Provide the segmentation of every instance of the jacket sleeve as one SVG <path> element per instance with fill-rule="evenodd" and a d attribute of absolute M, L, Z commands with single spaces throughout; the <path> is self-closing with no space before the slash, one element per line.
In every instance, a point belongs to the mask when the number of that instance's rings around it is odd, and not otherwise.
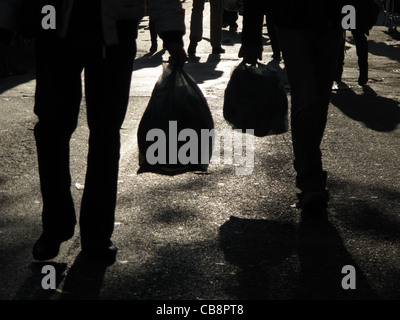
<path fill-rule="evenodd" d="M 154 23 L 157 32 L 166 44 L 170 42 L 176 42 L 183 43 L 182 38 L 185 33 L 184 11 L 181 4 L 179 0 L 149 0 L 149 13 L 150 17 Z"/>
<path fill-rule="evenodd" d="M 15 30 L 17 26 L 18 14 L 19 10 L 22 5 L 23 0 L 0 0 L 0 29 L 4 29 L 6 30 L 13 31 Z"/>

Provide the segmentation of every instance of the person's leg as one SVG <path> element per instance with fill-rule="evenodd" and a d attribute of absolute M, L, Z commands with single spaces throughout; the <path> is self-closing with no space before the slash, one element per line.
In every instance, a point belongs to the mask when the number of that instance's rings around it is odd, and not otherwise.
<path fill-rule="evenodd" d="M 71 180 L 69 164 L 69 146 L 71 135 L 76 129 L 81 99 L 81 80 L 82 64 L 77 57 L 77 52 L 63 41 L 49 42 L 37 41 L 36 48 L 37 65 L 36 72 L 36 87 L 34 112 L 38 117 L 38 122 L 34 128 L 34 132 L 37 146 L 38 162 L 41 188 L 43 199 L 43 232 L 49 234 L 59 234 L 66 235 L 71 233 L 76 222 L 74 207 L 70 190 Z"/>
<path fill-rule="evenodd" d="M 237 31 L 238 26 L 237 22 L 238 18 L 238 14 L 239 13 L 235 12 L 228 11 L 224 9 L 223 12 L 222 27 L 225 28 L 229 26 L 230 27 L 230 31 L 235 32 Z"/>
<path fill-rule="evenodd" d="M 118 25 L 120 41 L 118 45 L 107 47 L 105 59 L 101 57 L 101 47 L 89 57 L 85 67 L 85 84 L 88 124 L 90 131 L 88 160 L 85 186 L 81 208 L 80 223 L 82 248 L 107 248 L 110 244 L 114 226 L 114 218 L 117 195 L 117 189 L 120 149 L 120 129 L 124 120 L 128 104 L 133 63 L 136 52 L 137 22 L 125 22 Z"/>
<path fill-rule="evenodd" d="M 280 60 L 281 58 L 281 51 L 278 38 L 275 27 L 272 21 L 272 18 L 268 12 L 266 14 L 266 21 L 269 38 L 270 38 L 271 46 L 273 53 L 273 59 L 276 60 Z"/>
<path fill-rule="evenodd" d="M 239 13 L 237 12 L 233 12 L 232 15 L 232 20 L 230 26 L 230 31 L 235 32 L 237 31 L 238 27 L 238 26 L 237 22 L 239 17 Z"/>
<path fill-rule="evenodd" d="M 224 51 L 221 47 L 222 33 L 222 28 L 223 6 L 223 0 L 210 0 L 211 17 L 210 20 L 210 37 L 211 45 L 213 49 L 213 53 L 224 53 Z"/>
<path fill-rule="evenodd" d="M 326 173 L 322 167 L 322 163 L 320 146 L 326 123 L 330 93 L 336 68 L 338 49 L 340 42 L 340 31 L 321 31 L 286 29 L 280 28 L 278 33 L 289 81 L 291 86 L 291 125 L 294 155 L 295 156 L 294 165 L 297 174 L 296 179 L 296 185 L 301 191 L 322 190 L 326 188 Z"/>
<path fill-rule="evenodd" d="M 360 30 L 352 30 L 352 34 L 354 38 L 356 46 L 356 50 L 358 58 L 359 72 L 360 72 L 358 82 L 361 85 L 365 85 L 368 81 L 368 44 L 367 37 L 364 31 Z"/>
<path fill-rule="evenodd" d="M 222 27 L 224 28 L 228 27 L 230 25 L 232 18 L 232 12 L 228 11 L 225 8 L 223 12 Z"/>
<path fill-rule="evenodd" d="M 340 42 L 338 58 L 337 66 L 336 70 L 335 79 L 333 79 L 337 82 L 341 82 L 343 73 L 344 62 L 345 56 L 346 35 L 346 31 L 343 31 L 343 34 L 341 38 L 340 37 Z"/>
<path fill-rule="evenodd" d="M 70 188 L 71 182 L 69 159 L 70 138 L 77 125 L 81 96 L 81 80 L 82 64 L 79 57 L 80 52 L 64 40 L 55 41 L 51 40 L 44 41 L 36 40 L 36 87 L 34 112 L 38 117 L 38 122 L 35 126 L 34 131 L 37 149 L 40 183 L 43 201 L 43 211 L 42 216 L 43 232 L 41 237 L 34 246 L 34 258 L 41 260 L 57 256 L 60 243 L 72 237 L 76 222 L 75 210 Z"/>
<path fill-rule="evenodd" d="M 190 55 L 194 55 L 196 51 L 197 43 L 201 41 L 202 40 L 203 32 L 203 17 L 204 5 L 205 1 L 203 0 L 193 0 L 193 4 L 192 9 L 190 25 L 190 36 L 189 34 L 190 44 L 188 50 L 188 54 Z"/>
<path fill-rule="evenodd" d="M 151 45 L 150 52 L 156 52 L 158 47 L 157 38 L 158 37 L 154 23 L 150 17 L 149 22 L 149 28 L 151 41 Z"/>

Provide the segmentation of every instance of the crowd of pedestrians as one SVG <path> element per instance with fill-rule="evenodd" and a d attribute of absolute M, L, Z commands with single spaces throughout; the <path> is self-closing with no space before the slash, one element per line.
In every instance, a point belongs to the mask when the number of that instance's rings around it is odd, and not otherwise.
<path fill-rule="evenodd" d="M 61 243 L 73 237 L 77 221 L 75 208 L 70 188 L 69 146 L 71 137 L 76 128 L 82 96 L 81 73 L 85 72 L 85 87 L 88 123 L 90 133 L 86 180 L 79 219 L 82 251 L 95 259 L 114 261 L 118 250 L 111 240 L 114 224 L 120 151 L 120 130 L 127 110 L 132 68 L 136 53 L 136 43 L 138 24 L 145 13 L 144 9 L 147 1 L 152 44 L 150 51 L 157 52 L 157 37 L 161 38 L 164 48 L 171 54 L 170 62 L 179 68 L 183 66 L 190 55 L 195 55 L 198 43 L 203 40 L 203 16 L 206 0 L 192 0 L 190 25 L 185 26 L 181 0 L 135 0 L 71 1 L 65 0 L 57 9 L 57 29 L 51 32 L 38 28 L 35 34 L 36 70 L 36 89 L 34 111 L 38 118 L 34 131 L 37 149 L 41 190 L 43 198 L 43 233 L 34 245 L 33 252 L 34 259 L 45 260 L 57 257 Z M 343 16 L 342 9 L 346 2 L 341 0 L 291 0 L 283 1 L 245 0 L 241 12 L 224 11 L 224 0 L 210 0 L 210 53 L 225 54 L 222 44 L 222 29 L 228 27 L 233 33 L 242 28 L 242 45 L 238 54 L 247 64 L 256 65 L 261 59 L 264 45 L 262 31 L 266 23 L 275 61 L 283 58 L 291 89 L 291 128 L 296 176 L 296 185 L 299 189 L 299 208 L 313 215 L 322 215 L 328 207 L 327 175 L 323 167 L 320 145 L 324 134 L 332 85 L 334 80 L 341 81 L 341 67 L 344 62 L 344 37 L 341 23 Z M 18 13 L 28 2 L 23 0 L 0 0 L 0 20 L 1 68 L 7 75 L 17 71 L 5 53 L 14 33 L 18 30 Z M 359 85 L 365 85 L 368 80 L 368 48 L 365 41 L 370 27 L 361 26 L 352 32 L 356 42 L 360 68 Z M 189 33 L 190 44 L 184 49 L 183 35 Z M 238 25 L 238 14 L 243 15 L 243 26 Z M 37 10 L 34 6 L 30 12 L 33 16 Z M 360 2 L 352 0 L 357 9 Z"/>

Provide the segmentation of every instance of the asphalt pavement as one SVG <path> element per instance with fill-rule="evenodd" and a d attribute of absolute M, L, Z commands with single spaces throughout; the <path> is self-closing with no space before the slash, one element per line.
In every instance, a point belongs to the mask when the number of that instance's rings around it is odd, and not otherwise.
<path fill-rule="evenodd" d="M 327 220 L 313 221 L 303 220 L 295 207 L 296 193 L 290 133 L 254 139 L 254 168 L 249 175 L 237 175 L 238 163 L 226 163 L 222 155 L 219 163 L 211 163 L 207 174 L 189 173 L 173 177 L 147 173 L 138 175 L 138 152 L 136 136 L 139 122 L 148 103 L 155 83 L 162 72 L 162 66 L 168 59 L 159 38 L 159 51 L 154 54 L 148 52 L 151 44 L 147 16 L 140 24 L 137 57 L 133 71 L 128 113 L 122 128 L 122 142 L 118 200 L 113 240 L 119 249 L 116 262 L 110 266 L 99 265 L 85 259 L 80 253 L 80 239 L 78 227 L 73 238 L 62 244 L 59 256 L 49 262 L 35 262 L 31 254 L 32 247 L 41 232 L 41 202 L 33 130 L 36 120 L 33 111 L 35 80 L 31 51 L 15 49 L 15 57 L 27 70 L 27 74 L 0 79 L 0 300 L 192 300 L 220 300 L 224 301 L 321 299 L 328 300 L 400 300 L 400 33 L 389 33 L 385 26 L 374 26 L 369 37 L 370 82 L 364 87 L 357 86 L 358 70 L 355 43 L 348 33 L 343 81 L 348 87 L 333 90 L 326 131 L 322 144 L 324 166 L 328 173 L 328 184 L 331 195 Z M 203 41 L 198 46 L 197 58 L 191 58 L 184 68 L 197 82 L 208 102 L 217 131 L 233 134 L 222 114 L 224 92 L 233 68 L 240 63 L 238 53 L 240 46 L 241 16 L 238 33 L 223 30 L 223 46 L 226 54 L 212 55 L 209 39 L 209 10 L 206 4 Z M 83 99 L 78 127 L 71 142 L 72 191 L 78 213 L 84 183 L 88 133 Z M 286 84 L 284 62 L 274 64 L 267 32 L 264 28 L 265 47 L 262 61 L 277 68 Z M 44 265 L 54 266 L 56 274 L 56 289 L 45 290 L 42 286 Z M 187 27 L 188 27 L 191 1 L 185 1 Z M 346 266 L 352 266 L 350 274 L 342 270 Z M 189 30 L 184 37 L 187 49 Z M 347 289 L 345 283 L 355 285 Z"/>

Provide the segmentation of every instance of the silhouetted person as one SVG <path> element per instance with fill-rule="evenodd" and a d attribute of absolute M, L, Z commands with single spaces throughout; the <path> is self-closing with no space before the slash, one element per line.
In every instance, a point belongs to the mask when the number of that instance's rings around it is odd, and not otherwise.
<path fill-rule="evenodd" d="M 324 213 L 328 205 L 329 195 L 326 188 L 327 180 L 327 174 L 322 165 L 320 146 L 326 125 L 329 101 L 337 63 L 341 33 L 341 6 L 340 1 L 334 0 L 292 0 L 282 1 L 254 0 L 245 0 L 244 7 L 244 20 L 242 44 L 239 54 L 247 63 L 256 64 L 258 59 L 262 59 L 262 34 L 263 16 L 265 12 L 269 12 L 277 29 L 280 47 L 282 52 L 291 89 L 291 130 L 294 154 L 294 168 L 296 172 L 296 186 L 300 189 L 298 206 L 305 212 L 316 213 Z"/>
<path fill-rule="evenodd" d="M 355 43 L 358 60 L 359 72 L 358 85 L 365 85 L 368 81 L 368 43 L 367 39 L 368 31 L 366 32 L 362 30 L 351 30 Z M 335 82 L 341 82 L 342 78 L 344 62 L 345 54 L 346 32 L 344 32 L 343 38 L 341 41 L 341 47 L 339 57 L 337 74 L 335 78 Z"/>
<path fill-rule="evenodd" d="M 226 51 L 221 47 L 222 33 L 223 4 L 223 0 L 210 0 L 210 9 L 211 13 L 210 24 L 210 40 L 213 54 L 220 54 Z M 205 4 L 205 0 L 193 0 L 193 4 L 192 9 L 190 25 L 190 43 L 187 51 L 189 55 L 195 55 L 198 42 L 202 41 L 203 35 L 203 13 Z"/>
<path fill-rule="evenodd" d="M 80 228 L 82 252 L 92 258 L 114 262 L 118 250 L 111 240 L 114 224 L 120 151 L 120 131 L 127 109 L 133 64 L 136 52 L 136 42 L 138 23 L 143 16 L 145 1 L 129 0 L 97 1 L 64 1 L 65 6 L 57 7 L 57 28 L 53 31 L 39 29 L 36 40 L 36 90 L 34 111 L 39 120 L 34 129 L 37 148 L 41 190 L 43 199 L 43 211 L 42 216 L 43 232 L 33 247 L 33 257 L 38 260 L 46 260 L 57 256 L 61 243 L 71 238 L 74 234 L 76 219 L 75 209 L 71 191 L 71 181 L 69 157 L 69 149 L 71 136 L 76 129 L 82 95 L 81 72 L 85 72 L 85 90 L 88 126 L 90 131 L 86 178 L 80 213 Z M 179 1 L 150 0 L 150 15 L 156 19 L 157 30 L 171 56 L 171 62 L 182 66 L 187 58 L 183 46 L 182 37 L 185 31 L 183 10 Z M 22 3 L 21 0 L 0 0 L 0 11 L 9 18 L 14 16 Z M 9 29 L 13 28 L 12 21 L 8 19 L 9 25 L 0 25 Z"/>
<path fill-rule="evenodd" d="M 362 86 L 368 83 L 368 43 L 367 36 L 369 36 L 369 32 L 376 23 L 380 11 L 383 7 L 381 0 L 365 0 L 358 6 L 359 2 L 353 0 L 352 4 L 356 5 L 357 18 L 356 29 L 350 30 L 354 39 L 356 47 L 356 51 L 358 59 L 359 73 L 358 84 Z M 345 54 L 346 31 L 344 31 L 340 53 L 339 57 L 337 73 L 335 79 L 336 82 L 341 82 L 343 70 Z"/>

